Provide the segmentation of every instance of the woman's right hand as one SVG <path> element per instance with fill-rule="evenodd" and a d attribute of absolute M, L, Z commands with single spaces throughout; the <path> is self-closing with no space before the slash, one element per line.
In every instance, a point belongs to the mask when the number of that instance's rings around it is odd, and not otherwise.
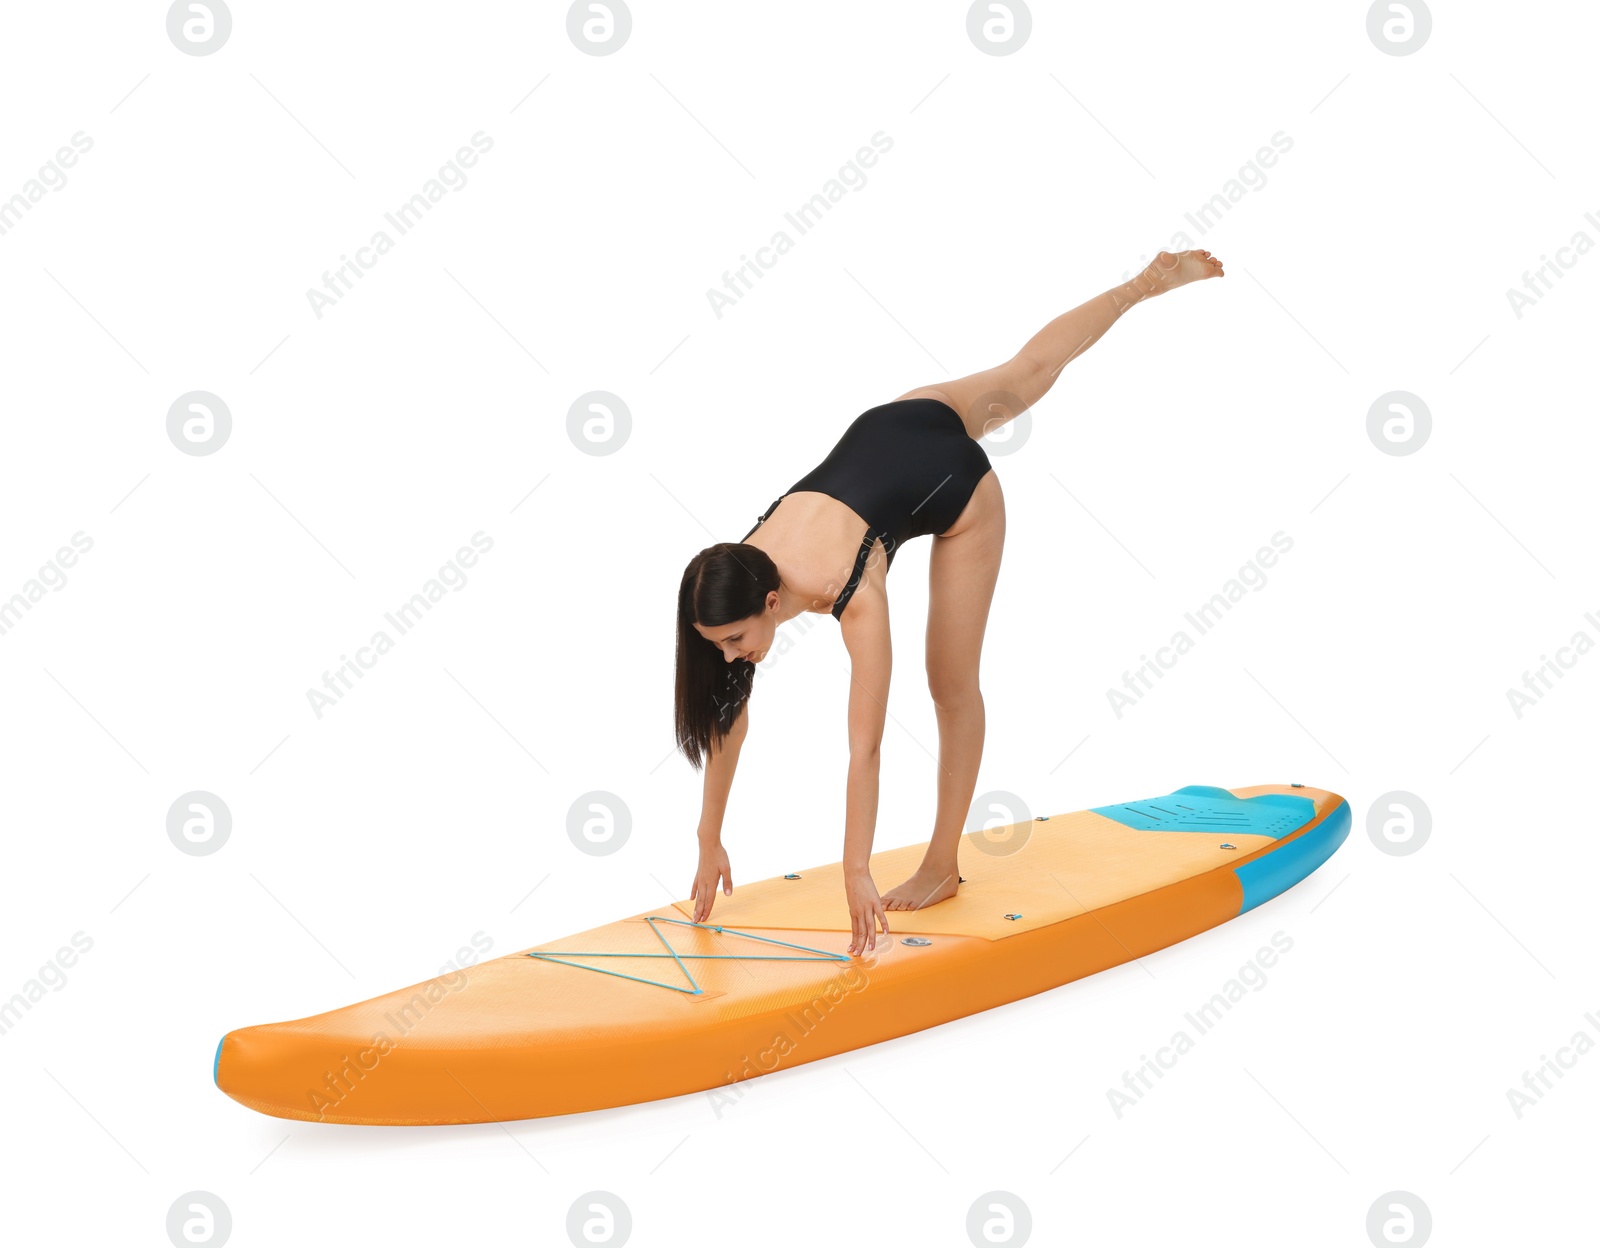
<path fill-rule="evenodd" d="M 720 881 L 725 895 L 731 895 L 732 889 L 731 871 L 727 854 L 720 841 L 714 844 L 701 846 L 699 862 L 690 898 L 694 902 L 693 921 L 698 923 L 704 921 L 710 914 Z"/>
<path fill-rule="evenodd" d="M 844 881 L 847 905 L 852 924 L 852 939 L 846 951 L 851 955 L 867 956 L 875 951 L 877 930 L 880 924 L 887 943 L 892 944 L 885 911 L 869 870 L 864 869 L 853 871 L 846 868 Z"/>

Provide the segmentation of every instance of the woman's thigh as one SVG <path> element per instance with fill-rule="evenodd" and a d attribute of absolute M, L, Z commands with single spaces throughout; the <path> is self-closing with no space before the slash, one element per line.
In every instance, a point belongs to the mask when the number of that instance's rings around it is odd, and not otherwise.
<path fill-rule="evenodd" d="M 951 407 L 961 418 L 969 436 L 977 441 L 1028 409 L 1030 401 L 1028 396 L 1036 386 L 1033 367 L 1019 360 L 1012 360 L 1003 365 L 931 386 L 921 387 L 905 394 L 901 398 L 933 398 Z"/>
<path fill-rule="evenodd" d="M 978 690 L 978 671 L 983 637 L 999 569 L 1005 536 L 1005 504 L 996 473 L 989 471 L 980 480 L 959 518 L 944 534 L 934 536 L 929 568 L 929 608 L 926 639 L 926 663 L 930 690 L 936 702 L 970 696 Z"/>

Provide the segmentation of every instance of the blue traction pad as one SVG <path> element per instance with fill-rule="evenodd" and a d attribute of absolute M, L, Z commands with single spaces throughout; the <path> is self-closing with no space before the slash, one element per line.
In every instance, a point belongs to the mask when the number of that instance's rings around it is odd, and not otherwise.
<path fill-rule="evenodd" d="M 1214 786 L 1187 786 L 1165 797 L 1092 808 L 1093 812 L 1137 830 L 1189 833 L 1228 833 L 1262 835 L 1280 839 L 1307 825 L 1315 816 L 1315 803 L 1309 798 L 1291 795 L 1268 794 L 1242 799 Z"/>

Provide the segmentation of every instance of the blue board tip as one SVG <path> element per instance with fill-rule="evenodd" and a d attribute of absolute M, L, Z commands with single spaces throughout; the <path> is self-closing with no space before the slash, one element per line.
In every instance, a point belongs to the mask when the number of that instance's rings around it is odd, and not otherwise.
<path fill-rule="evenodd" d="M 1277 896 L 1306 878 L 1329 858 L 1342 844 L 1350 831 L 1352 816 L 1348 802 L 1341 800 L 1340 804 L 1333 810 L 1315 828 L 1257 859 L 1233 868 L 1242 888 L 1240 915 Z"/>

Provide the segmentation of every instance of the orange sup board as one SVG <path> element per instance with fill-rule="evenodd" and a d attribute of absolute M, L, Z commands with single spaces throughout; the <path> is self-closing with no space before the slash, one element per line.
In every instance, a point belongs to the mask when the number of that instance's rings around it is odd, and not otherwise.
<path fill-rule="evenodd" d="M 218 1044 L 213 1078 L 221 1090 L 250 1109 L 288 1119 L 371 1125 L 429 1125 L 513 1120 L 606 1108 L 712 1089 L 906 1034 L 1023 998 L 1167 947 L 1235 917 L 1303 880 L 1343 843 L 1352 820 L 1347 802 L 1331 792 L 1283 784 L 1233 790 L 1194 785 L 1159 798 L 1046 817 L 970 835 L 984 844 L 964 854 L 958 896 L 922 910 L 888 914 L 892 933 L 864 958 L 844 955 L 850 932 L 839 863 L 745 885 L 718 899 L 710 923 L 692 923 L 692 902 L 682 901 L 327 1013 L 232 1031 Z M 925 845 L 881 851 L 870 859 L 874 879 L 896 881 L 913 873 Z"/>

